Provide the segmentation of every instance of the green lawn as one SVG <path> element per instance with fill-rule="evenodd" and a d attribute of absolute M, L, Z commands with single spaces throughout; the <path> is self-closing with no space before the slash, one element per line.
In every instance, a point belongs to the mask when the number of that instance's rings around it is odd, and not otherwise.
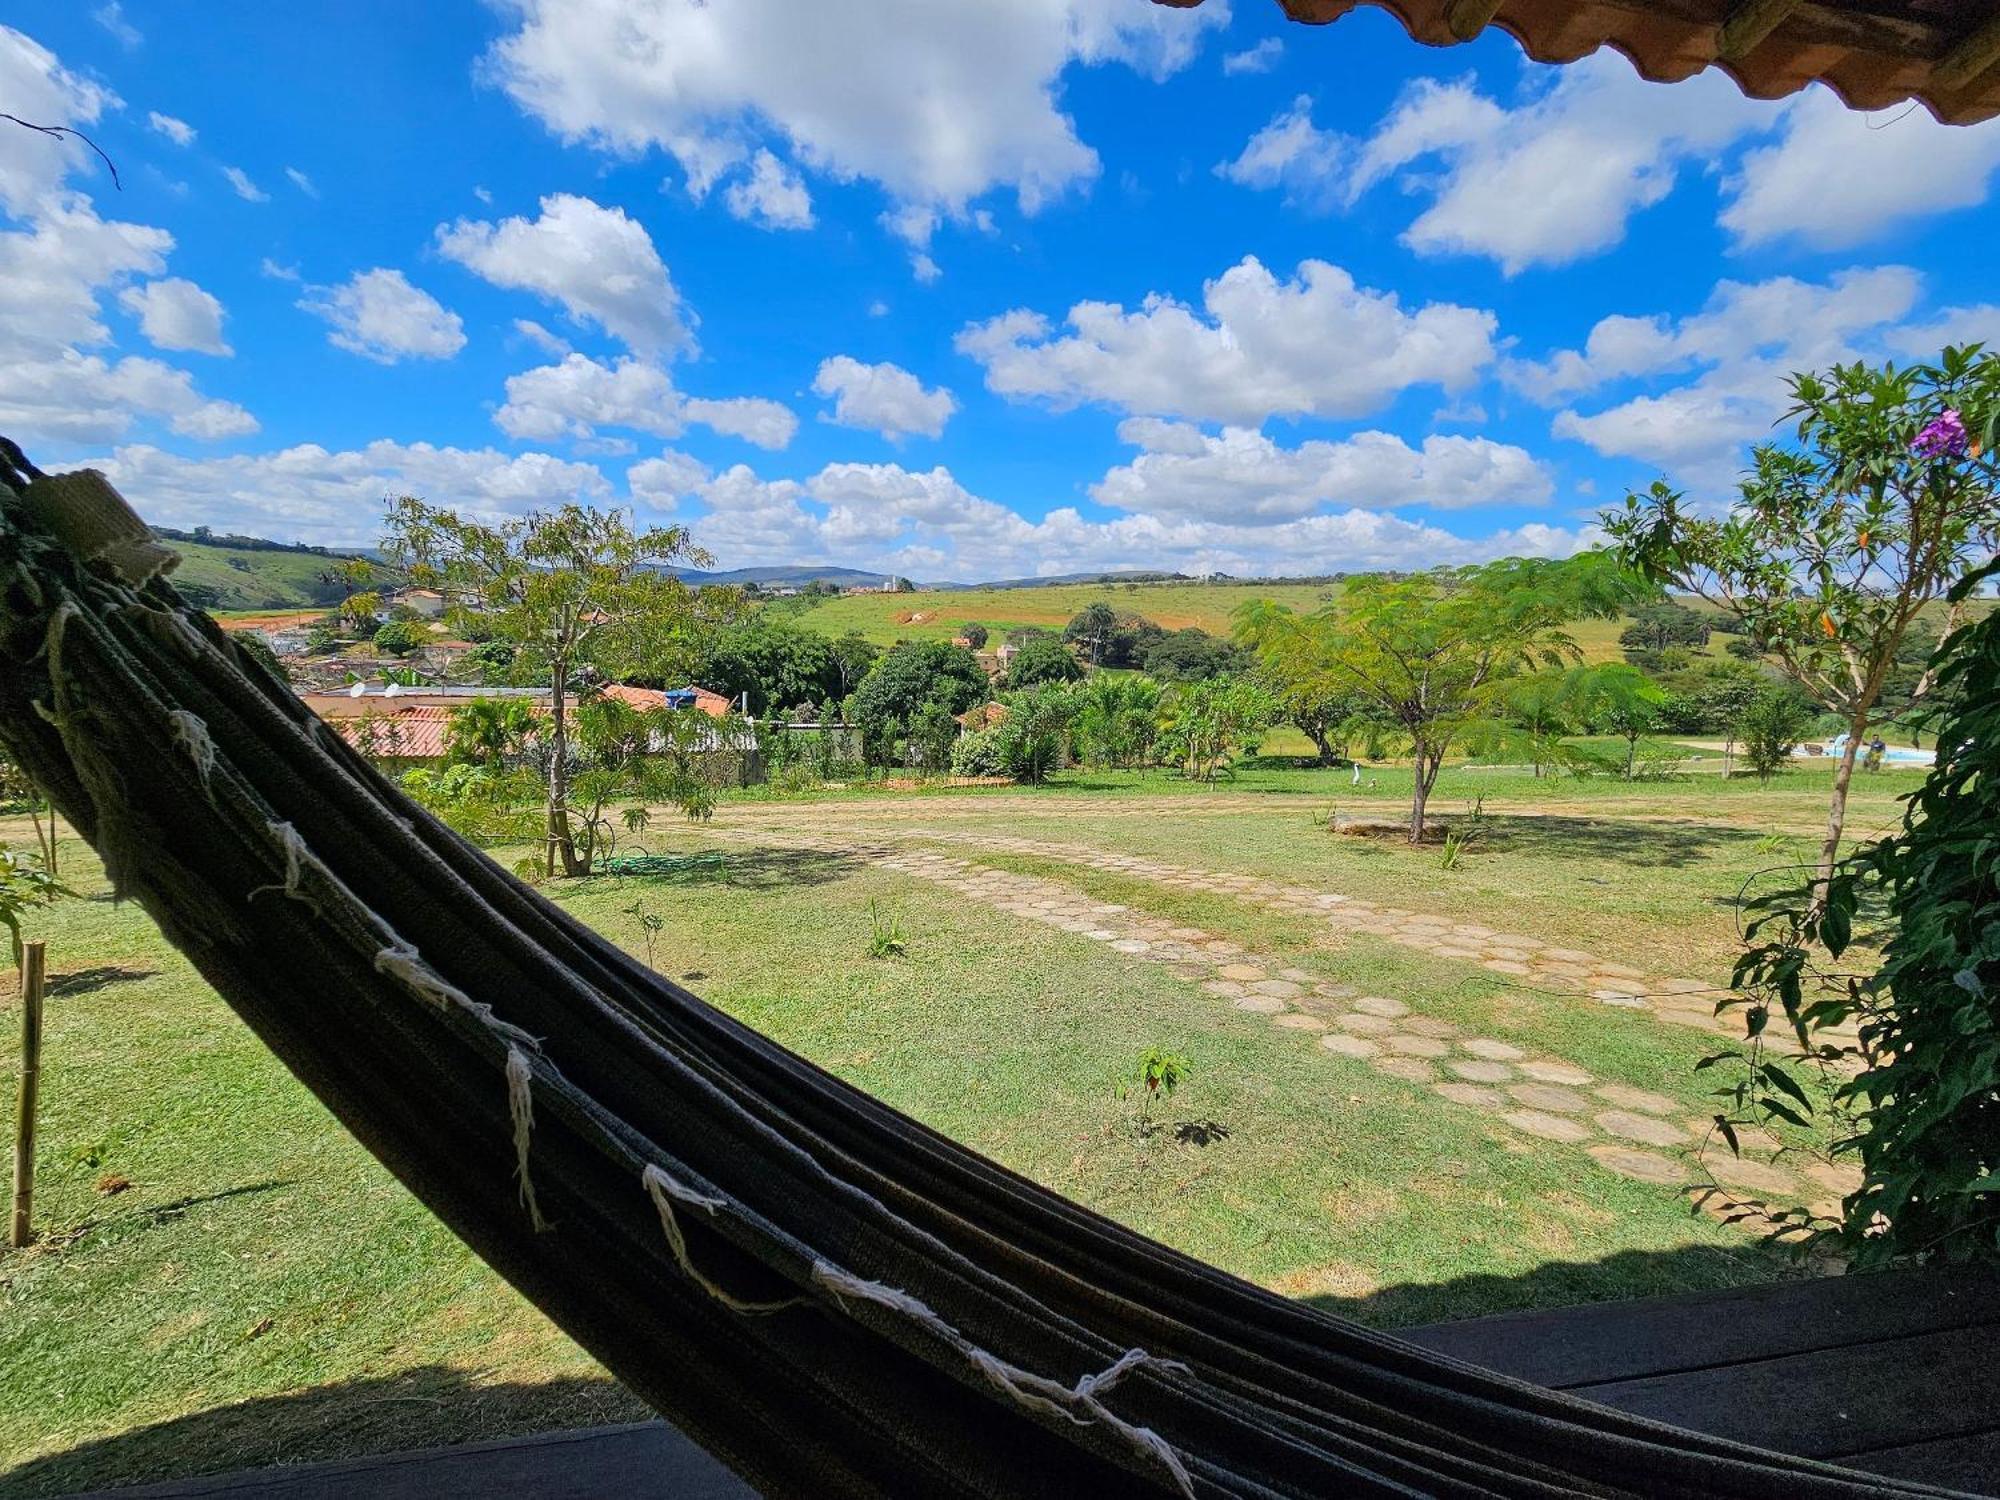
<path fill-rule="evenodd" d="M 1774 781 L 1548 782 L 1499 768 L 1449 768 L 1439 795 L 1447 814 L 1484 792 L 1492 832 L 1458 870 L 1442 871 L 1436 851 L 1327 833 L 1327 806 L 1400 802 L 1408 773 L 1385 767 L 1357 790 L 1343 772 L 1256 766 L 1214 789 L 1159 774 L 1075 775 L 1048 789 L 726 801 L 711 831 L 673 824 L 653 843 L 723 851 L 723 864 L 678 880 L 605 880 L 558 888 L 558 899 L 624 943 L 641 946 L 635 901 L 666 917 L 659 964 L 723 1007 L 881 1097 L 1064 1193 L 1236 1273 L 1381 1325 L 1407 1324 L 1523 1306 L 1723 1285 L 1786 1274 L 1781 1259 L 1689 1210 L 1673 1189 L 1610 1176 L 1573 1147 L 1529 1139 L 1209 996 L 1166 967 L 960 896 L 950 884 L 786 844 L 786 829 L 995 832 L 1284 879 L 1628 957 L 1668 950 L 1696 978 L 1727 969 L 1730 895 L 1748 872 L 1782 858 L 1767 834 L 1808 836 L 1823 810 L 1824 773 L 1805 768 Z M 112 905 L 80 851 L 72 861 L 87 895 L 37 918 L 63 984 L 50 1004 L 38 1246 L 0 1259 L 0 1494 L 33 1494 L 196 1471 L 459 1440 L 641 1415 L 592 1362 L 478 1263 L 337 1128 L 133 910 Z M 1253 951 L 1529 1049 L 1551 1049 L 1608 1081 L 1667 1094 L 1693 1116 L 1704 1112 L 1703 1036 L 1647 1017 L 1522 990 L 1483 970 L 1233 899 L 1086 867 L 1067 853 L 1024 855 L 966 845 L 948 853 L 1228 936 Z M 1195 1071 L 1166 1118 L 1220 1122 L 1228 1133 L 1204 1147 L 1137 1133 L 1116 1084 L 1154 1044 L 1187 1055 Z M 1914 778 L 1884 774 L 1860 786 L 1856 825 L 1885 823 Z M 871 901 L 903 925 L 907 957 L 868 959 Z M 0 1011 L 10 1078 L 16 1025 L 11 994 Z"/>

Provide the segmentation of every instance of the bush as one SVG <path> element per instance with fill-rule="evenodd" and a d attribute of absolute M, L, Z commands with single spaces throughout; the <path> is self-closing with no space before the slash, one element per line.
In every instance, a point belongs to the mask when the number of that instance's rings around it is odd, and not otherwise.
<path fill-rule="evenodd" d="M 1081 679 L 1085 671 L 1073 653 L 1055 636 L 1039 634 L 1030 638 L 1018 648 L 1009 663 L 1006 684 L 1011 689 L 1024 689 L 1044 684 L 1072 682 Z"/>
<path fill-rule="evenodd" d="M 376 651 L 390 656 L 405 657 L 413 654 L 425 644 L 425 636 L 422 630 L 407 620 L 391 620 L 376 631 L 373 638 Z"/>
<path fill-rule="evenodd" d="M 1793 750 L 1805 735 L 1814 718 L 1811 706 L 1789 687 L 1773 686 L 1759 693 L 1742 712 L 1736 726 L 1745 760 L 1761 781 L 1765 781 L 1788 764 Z"/>
<path fill-rule="evenodd" d="M 951 758 L 951 770 L 954 775 L 969 777 L 992 777 L 1007 774 L 1006 764 L 999 738 L 1000 725 L 992 728 L 966 733 L 955 742 Z"/>
<path fill-rule="evenodd" d="M 965 622 L 959 629 L 959 637 L 964 640 L 969 648 L 976 651 L 984 648 L 988 640 L 988 632 L 985 626 L 976 622 Z"/>

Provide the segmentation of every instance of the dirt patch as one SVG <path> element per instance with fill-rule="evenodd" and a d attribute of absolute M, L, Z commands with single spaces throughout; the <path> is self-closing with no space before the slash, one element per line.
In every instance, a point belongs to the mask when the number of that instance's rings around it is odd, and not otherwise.
<path fill-rule="evenodd" d="M 1327 1296 L 1343 1298 L 1357 1298 L 1370 1295 L 1379 1290 L 1381 1283 L 1374 1273 L 1363 1267 L 1345 1261 L 1334 1261 L 1323 1265 L 1298 1269 L 1267 1282 L 1268 1289 L 1290 1298 L 1298 1299 Z"/>

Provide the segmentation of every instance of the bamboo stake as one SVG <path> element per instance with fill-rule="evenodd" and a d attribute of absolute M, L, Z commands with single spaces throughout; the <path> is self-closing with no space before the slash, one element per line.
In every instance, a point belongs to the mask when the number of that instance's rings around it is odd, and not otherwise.
<path fill-rule="evenodd" d="M 43 941 L 25 943 L 20 975 L 22 1008 L 22 1061 L 13 1162 L 13 1206 L 10 1243 L 14 1249 L 26 1246 L 32 1238 L 31 1221 L 46 958 Z"/>

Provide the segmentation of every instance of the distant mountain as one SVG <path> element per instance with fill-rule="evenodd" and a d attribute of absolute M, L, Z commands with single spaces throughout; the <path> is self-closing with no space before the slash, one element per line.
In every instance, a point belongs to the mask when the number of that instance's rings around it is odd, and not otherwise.
<path fill-rule="evenodd" d="M 786 565 L 722 570 L 707 570 L 675 567 L 667 570 L 687 583 L 698 585 L 739 586 L 754 583 L 761 586 L 802 587 L 810 583 L 822 582 L 845 588 L 879 587 L 892 580 L 889 575 L 833 566 Z"/>
<path fill-rule="evenodd" d="M 1190 576 L 1182 573 L 1135 569 L 1097 570 L 967 584 L 944 583 L 923 585 L 935 589 L 965 589 L 994 590 L 1095 583 L 1125 583 L 1187 581 Z"/>

